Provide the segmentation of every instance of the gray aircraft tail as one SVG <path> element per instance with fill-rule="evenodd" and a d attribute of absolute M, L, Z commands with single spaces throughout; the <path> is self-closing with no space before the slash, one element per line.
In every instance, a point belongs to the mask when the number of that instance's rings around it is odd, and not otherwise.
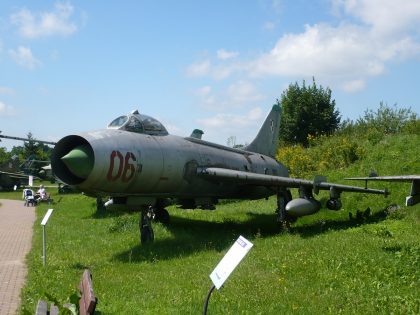
<path fill-rule="evenodd" d="M 280 121 L 281 107 L 278 105 L 274 105 L 271 111 L 264 122 L 256 137 L 249 145 L 244 148 L 244 150 L 254 152 L 273 157 L 275 157 L 277 149 L 279 133 Z"/>

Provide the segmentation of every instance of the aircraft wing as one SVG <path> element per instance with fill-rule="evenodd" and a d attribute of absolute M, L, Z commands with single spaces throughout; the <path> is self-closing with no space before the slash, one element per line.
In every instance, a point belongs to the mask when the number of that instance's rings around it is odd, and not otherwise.
<path fill-rule="evenodd" d="M 395 176 L 384 176 L 366 177 L 344 178 L 350 180 L 365 180 L 365 187 L 367 187 L 367 181 L 375 181 L 398 182 L 412 182 L 411 188 L 410 195 L 406 197 L 406 206 L 411 206 L 420 203 L 420 175 L 399 175 Z"/>
<path fill-rule="evenodd" d="M 302 179 L 253 173 L 228 169 L 211 167 L 209 168 L 204 168 L 199 171 L 200 176 L 211 180 L 226 181 L 232 181 L 236 183 L 241 183 L 245 185 L 272 186 L 270 187 L 284 187 L 297 188 L 304 187 L 313 188 L 316 194 L 320 190 L 334 190 L 339 193 L 343 191 L 354 192 L 377 194 L 382 194 L 386 196 L 390 193 L 386 190 L 371 189 L 353 186 L 331 183 L 326 182 L 326 178 L 318 175 L 313 181 Z"/>
<path fill-rule="evenodd" d="M 8 172 L 0 171 L 0 184 L 1 190 L 9 190 L 13 188 L 13 186 L 21 184 L 23 184 L 25 180 L 27 182 L 29 177 L 30 176 L 19 173 Z"/>
<path fill-rule="evenodd" d="M 400 182 L 410 182 L 414 180 L 419 180 L 420 182 L 420 175 L 402 175 L 400 176 L 384 176 L 366 177 L 362 177 L 344 178 L 347 180 L 361 180 L 370 181 L 368 180 L 377 181 L 384 181 L 391 182 L 395 181 Z"/>
<path fill-rule="evenodd" d="M 24 179 L 28 178 L 28 175 L 23 174 L 19 173 L 8 172 L 0 171 L 0 174 L 4 174 L 10 177 L 10 178 L 19 179 Z"/>

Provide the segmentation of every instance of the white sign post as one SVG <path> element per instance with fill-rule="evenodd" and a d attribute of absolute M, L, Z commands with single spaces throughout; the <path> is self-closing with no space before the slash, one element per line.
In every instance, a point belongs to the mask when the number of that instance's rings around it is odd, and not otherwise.
<path fill-rule="evenodd" d="M 41 224 L 43 228 L 43 265 L 45 268 L 46 264 L 46 225 L 53 211 L 53 209 L 48 209 L 48 210 L 41 223 Z"/>
<path fill-rule="evenodd" d="M 249 241 L 240 235 L 239 237 L 233 245 L 219 263 L 210 275 L 213 285 L 208 293 L 204 306 L 203 314 L 207 314 L 207 309 L 210 296 L 214 289 L 216 288 L 219 290 L 230 275 L 246 255 L 252 247 L 254 245 Z"/>
<path fill-rule="evenodd" d="M 240 262 L 245 256 L 249 251 L 252 248 L 253 244 L 246 239 L 244 237 L 240 236 L 233 245 L 227 253 L 219 263 L 210 275 L 210 277 L 218 291 L 220 288 L 230 275 Z"/>

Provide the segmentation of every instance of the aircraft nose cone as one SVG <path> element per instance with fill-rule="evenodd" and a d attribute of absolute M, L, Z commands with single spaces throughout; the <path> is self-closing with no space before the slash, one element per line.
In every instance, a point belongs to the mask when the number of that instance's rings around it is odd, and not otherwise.
<path fill-rule="evenodd" d="M 91 149 L 88 145 L 80 145 L 71 150 L 70 152 L 61 158 L 63 162 L 74 175 L 80 178 L 87 178 L 91 171 L 93 167 L 94 162 Z"/>

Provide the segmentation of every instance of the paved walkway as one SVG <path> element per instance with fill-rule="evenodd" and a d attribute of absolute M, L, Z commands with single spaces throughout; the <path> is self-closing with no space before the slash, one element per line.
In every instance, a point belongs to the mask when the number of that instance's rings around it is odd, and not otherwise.
<path fill-rule="evenodd" d="M 1 205 L 0 208 L 0 315 L 16 314 L 20 303 L 20 292 L 25 280 L 26 274 L 25 257 L 31 248 L 32 232 L 32 227 L 35 220 L 35 207 L 25 207 L 23 201 L 9 200 L 0 200 Z"/>

